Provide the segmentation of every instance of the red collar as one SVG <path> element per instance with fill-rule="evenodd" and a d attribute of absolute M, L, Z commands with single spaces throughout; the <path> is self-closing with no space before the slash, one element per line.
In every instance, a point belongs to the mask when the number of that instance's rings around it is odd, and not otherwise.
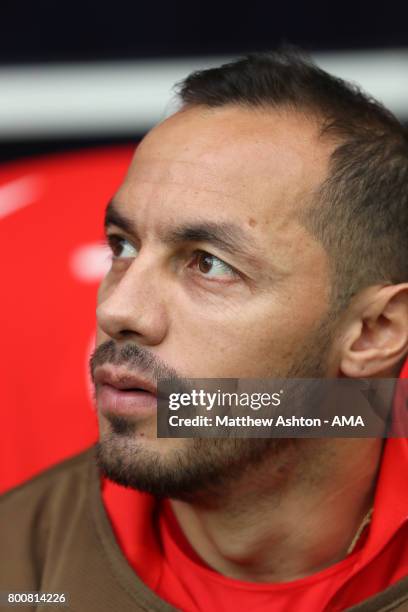
<path fill-rule="evenodd" d="M 362 550 L 355 571 L 367 564 L 380 552 L 396 533 L 408 520 L 408 490 L 407 486 L 408 464 L 408 440 L 404 438 L 389 438 L 385 442 L 380 471 L 375 493 L 373 517 L 371 523 L 368 537 Z"/>

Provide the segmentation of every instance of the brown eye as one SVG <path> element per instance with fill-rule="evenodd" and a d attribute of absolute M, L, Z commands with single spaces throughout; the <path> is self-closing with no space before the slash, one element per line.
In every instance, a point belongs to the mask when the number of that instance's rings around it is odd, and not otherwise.
<path fill-rule="evenodd" d="M 237 277 L 236 271 L 226 263 L 217 257 L 204 251 L 197 251 L 192 262 L 192 266 L 197 268 L 200 273 L 207 276 L 208 278 Z"/>
<path fill-rule="evenodd" d="M 211 269 L 213 265 L 213 258 L 214 257 L 209 254 L 205 253 L 200 253 L 197 257 L 197 261 L 200 272 L 204 273 L 208 273 Z"/>

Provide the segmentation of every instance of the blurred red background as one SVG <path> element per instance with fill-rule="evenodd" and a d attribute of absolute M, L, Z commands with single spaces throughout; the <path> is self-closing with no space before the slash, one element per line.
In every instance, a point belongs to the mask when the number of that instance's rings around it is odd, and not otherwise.
<path fill-rule="evenodd" d="M 97 438 L 97 426 L 88 379 L 87 363 L 94 339 L 96 291 L 107 263 L 107 252 L 102 248 L 104 208 L 122 180 L 132 155 L 132 148 L 126 146 L 59 155 L 4 165 L 0 169 L 1 326 L 0 455 L 0 491 L 12 487 L 52 464 L 83 449 Z"/>

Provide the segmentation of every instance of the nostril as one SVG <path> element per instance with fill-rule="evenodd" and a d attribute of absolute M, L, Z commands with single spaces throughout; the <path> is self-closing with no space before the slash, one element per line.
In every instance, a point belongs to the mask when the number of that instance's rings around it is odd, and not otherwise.
<path fill-rule="evenodd" d="M 119 334 L 123 337 L 126 338 L 130 337 L 135 336 L 136 332 L 128 329 L 122 329 L 124 330 L 120 330 Z"/>

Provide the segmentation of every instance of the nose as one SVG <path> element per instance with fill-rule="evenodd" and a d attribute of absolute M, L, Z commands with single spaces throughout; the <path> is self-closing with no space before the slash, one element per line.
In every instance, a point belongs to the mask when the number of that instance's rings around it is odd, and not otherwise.
<path fill-rule="evenodd" d="M 168 322 L 164 296 L 165 294 L 163 278 L 159 278 L 159 274 L 150 266 L 143 265 L 140 258 L 136 258 L 118 280 L 114 280 L 112 271 L 103 281 L 99 290 L 98 299 L 99 304 L 96 313 L 98 324 L 104 333 L 117 341 L 135 339 L 139 344 L 151 346 L 160 344 L 166 335 Z"/>

